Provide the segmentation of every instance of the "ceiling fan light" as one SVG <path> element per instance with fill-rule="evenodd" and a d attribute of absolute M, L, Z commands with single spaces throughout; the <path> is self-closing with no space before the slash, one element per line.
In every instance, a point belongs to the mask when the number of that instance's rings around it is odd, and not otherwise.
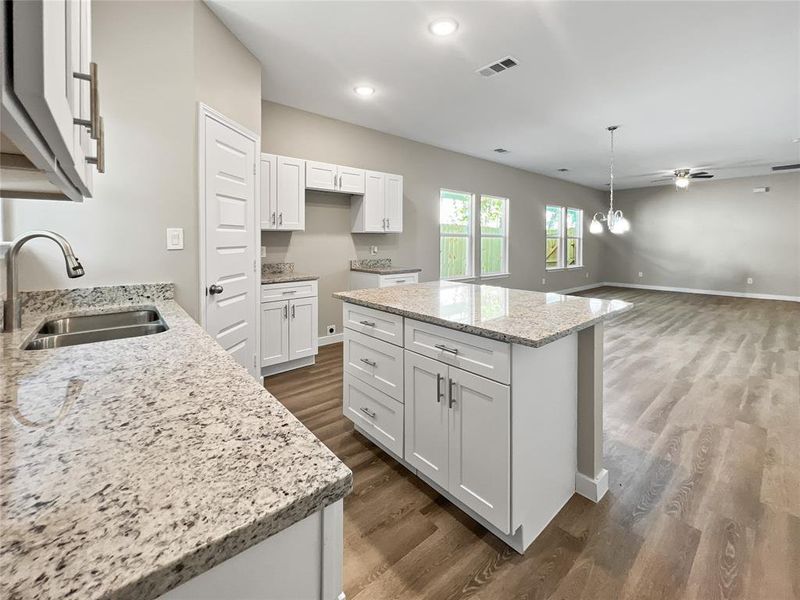
<path fill-rule="evenodd" d="M 598 221 L 596 217 L 593 217 L 592 221 L 591 221 L 589 229 L 590 233 L 595 234 L 602 234 L 603 230 L 602 224 Z"/>
<path fill-rule="evenodd" d="M 682 177 L 676 177 L 675 182 L 675 184 L 676 188 L 681 189 L 686 189 L 688 188 L 690 183 L 690 179 L 687 177 L 680 176 Z"/>
<path fill-rule="evenodd" d="M 629 232 L 630 228 L 630 222 L 624 217 L 622 217 L 619 222 L 619 226 L 622 230 L 621 233 Z"/>

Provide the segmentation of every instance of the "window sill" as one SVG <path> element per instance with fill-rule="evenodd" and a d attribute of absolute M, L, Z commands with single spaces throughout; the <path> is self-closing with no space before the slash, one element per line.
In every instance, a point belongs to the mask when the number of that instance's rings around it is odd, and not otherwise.
<path fill-rule="evenodd" d="M 546 272 L 571 271 L 574 271 L 579 270 L 585 268 L 582 264 L 581 266 L 565 267 L 546 267 Z"/>
<path fill-rule="evenodd" d="M 482 276 L 477 279 L 482 280 L 488 280 L 501 279 L 510 277 L 511 274 L 506 272 L 507 273 L 500 273 Z"/>

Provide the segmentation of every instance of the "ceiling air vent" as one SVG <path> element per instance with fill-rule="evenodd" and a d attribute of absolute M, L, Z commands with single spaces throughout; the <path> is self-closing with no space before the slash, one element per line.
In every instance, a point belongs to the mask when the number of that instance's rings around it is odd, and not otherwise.
<path fill-rule="evenodd" d="M 495 148 L 493 151 L 497 153 L 503 154 L 508 152 L 510 151 L 504 148 Z"/>
<path fill-rule="evenodd" d="M 490 77 L 507 70 L 518 65 L 518 61 L 512 57 L 508 56 L 476 70 L 477 73 L 484 77 Z"/>
<path fill-rule="evenodd" d="M 790 164 L 774 166 L 772 167 L 772 171 L 784 171 L 800 169 L 800 163 L 796 164 Z"/>

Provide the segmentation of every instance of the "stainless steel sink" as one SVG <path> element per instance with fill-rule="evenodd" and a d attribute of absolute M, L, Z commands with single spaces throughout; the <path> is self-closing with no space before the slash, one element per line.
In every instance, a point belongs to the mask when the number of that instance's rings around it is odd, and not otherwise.
<path fill-rule="evenodd" d="M 156 309 L 135 309 L 111 313 L 101 313 L 56 319 L 45 322 L 30 341 L 24 346 L 24 350 L 33 350 L 46 349 L 135 337 L 156 334 L 167 330 L 168 326 Z"/>

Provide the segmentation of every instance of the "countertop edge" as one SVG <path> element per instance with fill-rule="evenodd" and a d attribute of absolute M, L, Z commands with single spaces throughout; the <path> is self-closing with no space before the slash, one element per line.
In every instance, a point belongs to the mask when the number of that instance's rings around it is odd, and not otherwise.
<path fill-rule="evenodd" d="M 270 278 L 262 276 L 261 281 L 261 285 L 269 285 L 279 283 L 287 283 L 318 280 L 321 278 L 317 275 L 307 275 L 290 276 L 276 276 L 275 280 L 270 280 Z"/>
<path fill-rule="evenodd" d="M 412 273 L 417 273 L 422 271 L 422 268 L 397 268 L 393 267 L 381 268 L 357 267 L 358 268 L 351 267 L 350 272 L 360 272 L 372 274 L 383 275 L 403 274 Z"/>
<path fill-rule="evenodd" d="M 612 313 L 598 317 L 544 338 L 533 340 L 471 325 L 466 325 L 440 318 L 361 299 L 352 298 L 343 293 L 336 292 L 332 294 L 334 298 L 354 304 L 429 323 L 455 330 L 473 334 L 498 341 L 512 343 L 536 348 L 546 345 L 571 334 L 593 326 L 600 322 L 617 316 L 633 309 L 635 305 L 630 303 L 626 306 L 616 310 Z"/>

